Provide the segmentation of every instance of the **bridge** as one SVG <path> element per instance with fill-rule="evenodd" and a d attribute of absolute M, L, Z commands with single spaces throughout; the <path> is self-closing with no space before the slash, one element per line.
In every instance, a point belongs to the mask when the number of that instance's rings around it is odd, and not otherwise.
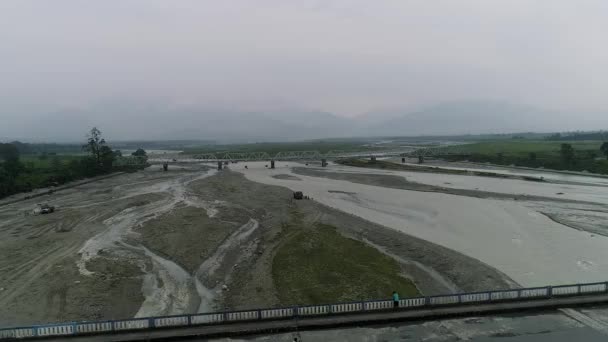
<path fill-rule="evenodd" d="M 319 305 L 286 307 L 154 317 L 99 321 L 71 322 L 0 329 L 0 340 L 31 339 L 87 341 L 104 341 L 110 339 L 117 341 L 149 340 L 180 337 L 199 337 L 203 338 L 236 336 L 241 335 L 338 327 L 339 326 L 374 324 L 390 322 L 436 319 L 444 317 L 475 315 L 530 310 L 542 310 L 608 302 L 608 282 L 539 287 L 431 296 L 400 299 L 398 308 L 394 309 L 392 300 L 377 300 Z"/>
<path fill-rule="evenodd" d="M 184 162 L 219 162 L 254 161 L 268 161 L 272 160 L 279 161 L 318 160 L 327 160 L 347 158 L 355 158 L 410 157 L 414 158 L 423 157 L 437 157 L 455 155 L 471 155 L 463 145 L 449 145 L 445 146 L 406 147 L 398 149 L 384 150 L 373 150 L 355 151 L 333 150 L 324 153 L 317 151 L 281 151 L 276 153 L 260 152 L 228 152 L 206 153 L 188 155 L 184 154 L 180 154 L 169 156 L 157 156 L 151 155 L 148 161 L 155 162 L 170 162 L 175 161 Z"/>

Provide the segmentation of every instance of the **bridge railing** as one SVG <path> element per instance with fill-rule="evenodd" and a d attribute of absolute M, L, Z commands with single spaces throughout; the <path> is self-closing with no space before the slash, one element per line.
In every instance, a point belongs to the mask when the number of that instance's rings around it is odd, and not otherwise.
<path fill-rule="evenodd" d="M 156 329 L 185 326 L 200 326 L 252 321 L 288 319 L 300 317 L 312 317 L 371 312 L 377 312 L 383 310 L 394 310 L 392 300 L 383 299 L 329 304 L 219 312 L 116 320 L 76 322 L 18 327 L 0 329 L 0 339 L 19 339 L 40 337 L 81 335 L 110 333 L 135 330 Z M 525 301 L 539 299 L 546 299 L 570 296 L 584 296 L 608 293 L 608 282 L 589 283 L 504 290 L 463 293 L 400 299 L 398 310 L 412 310 L 442 306 L 479 304 L 510 301 Z"/>

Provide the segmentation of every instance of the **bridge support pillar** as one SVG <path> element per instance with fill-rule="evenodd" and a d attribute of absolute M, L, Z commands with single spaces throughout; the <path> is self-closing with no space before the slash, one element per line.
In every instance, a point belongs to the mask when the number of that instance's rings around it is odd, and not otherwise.
<path fill-rule="evenodd" d="M 222 161 L 218 161 L 217 164 L 217 168 L 218 172 L 220 170 L 222 170 Z"/>
<path fill-rule="evenodd" d="M 271 165 L 270 163 L 271 166 L 270 167 L 271 169 L 275 169 L 275 161 L 273 160 L 271 160 Z"/>
<path fill-rule="evenodd" d="M 371 156 L 370 159 L 372 163 L 375 163 L 376 161 L 376 156 Z"/>
<path fill-rule="evenodd" d="M 423 164 L 424 162 L 424 156 L 420 155 L 418 157 L 418 162 L 419 164 Z"/>
<path fill-rule="evenodd" d="M 326 167 L 327 165 L 327 160 L 325 158 L 321 159 L 321 161 L 322 167 Z"/>
<path fill-rule="evenodd" d="M 401 160 L 402 163 L 405 163 L 405 157 L 402 157 Z"/>

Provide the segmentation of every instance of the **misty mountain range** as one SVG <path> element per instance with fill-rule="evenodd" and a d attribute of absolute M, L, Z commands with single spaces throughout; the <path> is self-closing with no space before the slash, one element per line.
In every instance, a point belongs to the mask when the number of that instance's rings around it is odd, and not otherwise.
<path fill-rule="evenodd" d="M 608 116 L 594 115 L 595 121 L 580 121 L 577 113 L 553 112 L 530 107 L 497 102 L 457 102 L 432 106 L 416 111 L 395 110 L 370 112 L 363 116 L 355 118 L 340 117 L 327 112 L 315 111 L 245 112 L 221 110 L 186 110 L 158 106 L 142 107 L 130 105 L 112 106 L 100 106 L 85 110 L 60 111 L 46 115 L 45 119 L 33 121 L 24 120 L 12 133 L 0 131 L 0 138 L 4 140 L 15 139 L 37 142 L 70 142 L 81 141 L 88 130 L 96 125 L 109 140 L 214 140 L 221 143 L 232 142 L 285 141 L 337 137 L 392 136 L 446 135 L 497 133 L 507 133 L 527 131 L 550 132 L 580 130 L 595 130 L 608 128 Z"/>

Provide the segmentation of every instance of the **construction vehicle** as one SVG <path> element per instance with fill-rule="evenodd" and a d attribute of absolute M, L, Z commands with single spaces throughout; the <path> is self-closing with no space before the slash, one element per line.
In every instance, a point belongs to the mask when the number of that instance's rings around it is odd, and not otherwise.
<path fill-rule="evenodd" d="M 54 212 L 55 208 L 54 206 L 51 206 L 47 204 L 44 204 L 40 206 L 40 214 L 49 214 Z"/>
<path fill-rule="evenodd" d="M 303 193 L 301 191 L 297 191 L 293 193 L 293 198 L 297 200 L 300 200 L 304 198 Z"/>

